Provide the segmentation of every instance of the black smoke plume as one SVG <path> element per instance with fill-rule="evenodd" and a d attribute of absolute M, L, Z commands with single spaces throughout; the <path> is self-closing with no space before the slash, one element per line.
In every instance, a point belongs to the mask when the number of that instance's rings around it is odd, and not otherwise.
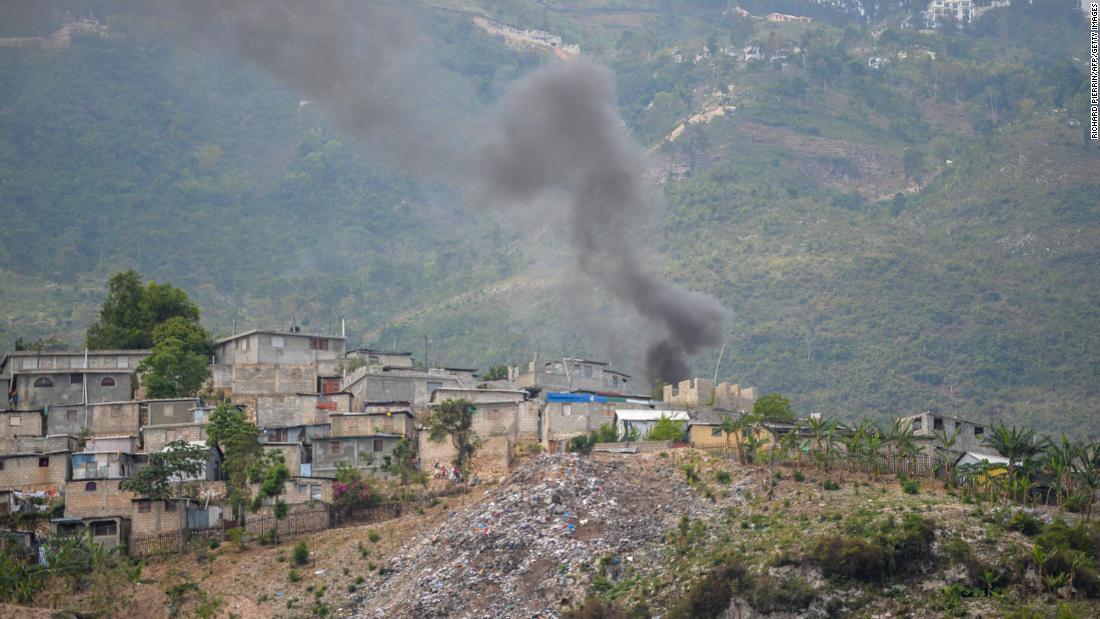
<path fill-rule="evenodd" d="M 428 118 L 410 95 L 429 71 L 417 50 L 429 43 L 408 12 L 388 4 L 342 0 L 183 0 L 169 3 L 159 14 L 200 42 L 224 47 L 271 72 L 329 110 L 340 128 L 362 138 L 369 149 L 385 149 L 390 159 L 412 176 L 439 178 L 459 174 L 476 188 L 471 193 L 477 201 L 496 206 L 523 204 L 556 209 L 545 197 L 567 192 L 565 212 L 579 269 L 621 301 L 634 308 L 651 328 L 646 363 L 647 376 L 675 382 L 690 375 L 686 357 L 721 342 L 726 312 L 714 298 L 684 289 L 662 278 L 655 265 L 641 258 L 637 247 L 647 242 L 629 232 L 648 209 L 642 180 L 643 152 L 627 135 L 615 103 L 615 78 L 609 69 L 586 61 L 557 63 L 537 71 L 511 86 L 493 115 L 483 122 L 466 121 L 446 135 L 438 118 Z M 462 150 L 451 146 L 475 135 L 482 136 L 480 148 Z"/>
<path fill-rule="evenodd" d="M 714 298 L 680 288 L 660 276 L 653 265 L 641 259 L 636 248 L 646 242 L 629 234 L 634 222 L 645 213 L 646 198 L 640 172 L 642 151 L 626 134 L 615 103 L 614 75 L 607 68 L 583 61 L 551 65 L 516 83 L 504 96 L 487 141 L 478 156 L 482 198 L 499 203 L 530 201 L 543 193 L 563 188 L 569 190 L 567 220 L 580 269 L 640 314 L 654 329 L 646 359 L 647 376 L 673 382 L 688 377 L 690 370 L 684 357 L 721 342 L 726 312 Z"/>

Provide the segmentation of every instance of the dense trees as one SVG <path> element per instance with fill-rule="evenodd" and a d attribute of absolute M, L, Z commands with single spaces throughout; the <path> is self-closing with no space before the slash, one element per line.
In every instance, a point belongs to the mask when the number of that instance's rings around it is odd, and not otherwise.
<path fill-rule="evenodd" d="M 426 421 L 426 429 L 430 439 L 434 442 L 441 442 L 449 438 L 456 451 L 453 463 L 459 470 L 465 472 L 478 446 L 479 439 L 472 429 L 473 419 L 476 408 L 472 403 L 464 399 L 457 400 L 445 400 L 436 407 Z"/>
<path fill-rule="evenodd" d="M 184 291 L 171 285 L 152 282 L 143 285 L 139 274 L 131 269 L 114 275 L 110 280 L 108 293 L 97 319 L 87 330 L 86 345 L 93 349 L 152 349 L 150 356 L 143 360 L 138 369 L 148 396 L 154 398 L 166 398 L 194 395 L 209 376 L 208 357 L 212 350 L 211 338 L 199 322 L 199 308 Z"/>
<path fill-rule="evenodd" d="M 143 285 L 141 276 L 133 269 L 117 273 L 110 278 L 107 297 L 104 301 L 98 319 L 87 329 L 86 346 L 92 349 L 149 349 L 155 344 L 154 329 L 171 318 L 179 317 L 186 321 L 198 324 L 199 310 L 184 291 L 169 284 L 160 284 L 151 281 Z"/>

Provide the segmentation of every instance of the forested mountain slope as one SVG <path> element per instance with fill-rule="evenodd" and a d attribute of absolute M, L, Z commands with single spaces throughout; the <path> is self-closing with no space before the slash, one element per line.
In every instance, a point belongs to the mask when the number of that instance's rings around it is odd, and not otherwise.
<path fill-rule="evenodd" d="M 1100 153 L 1083 139 L 1085 84 L 1083 18 L 1069 10 L 1020 6 L 988 13 L 971 30 L 924 33 L 896 27 L 908 13 L 888 13 L 872 24 L 833 16 L 808 24 L 776 24 L 740 16 L 721 2 L 531 2 L 440 2 L 426 9 L 442 100 L 471 114 L 482 113 L 515 78 L 551 58 L 510 48 L 472 25 L 472 14 L 557 33 L 615 70 L 627 129 L 652 152 L 649 174 L 664 205 L 639 245 L 658 256 L 671 278 L 720 298 L 732 314 L 720 377 L 790 395 L 800 412 L 885 417 L 930 407 L 982 420 L 1026 421 L 1051 431 L 1098 434 L 1100 191 Z M 258 70 L 216 52 L 151 41 L 121 12 L 106 18 L 117 38 L 78 37 L 68 49 L 0 47 L 0 162 L 0 336 L 10 340 L 56 334 L 77 345 L 109 274 L 126 266 L 185 287 L 201 302 L 211 330 L 297 321 L 320 331 L 348 318 L 353 341 L 419 350 L 428 335 L 431 361 L 479 365 L 569 354 L 609 356 L 632 371 L 640 352 L 629 343 L 630 316 L 577 275 L 553 225 L 467 209 L 454 189 L 426 184 L 414 173 L 374 164 L 370 148 L 333 129 L 318 106 Z M 698 374 L 713 374 L 717 349 L 695 359 Z M 687 117 L 708 118 L 666 140 Z M 743 48 L 755 46 L 762 59 L 744 62 Z"/>

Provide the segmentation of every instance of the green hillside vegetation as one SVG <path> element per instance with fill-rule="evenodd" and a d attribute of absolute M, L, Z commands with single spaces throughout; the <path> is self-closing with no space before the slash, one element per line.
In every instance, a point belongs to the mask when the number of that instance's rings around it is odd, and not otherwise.
<path fill-rule="evenodd" d="M 479 113 L 514 79 L 549 59 L 511 49 L 477 31 L 463 11 L 472 8 L 508 23 L 558 32 L 615 69 L 627 127 L 651 153 L 665 206 L 643 243 L 663 253 L 670 278 L 718 296 L 731 311 L 729 346 L 718 377 L 790 395 L 795 412 L 882 419 L 927 408 L 1081 435 L 1098 433 L 1097 248 L 1100 153 L 1083 141 L 1085 74 L 1069 41 L 1086 41 L 1080 16 L 1020 7 L 989 14 L 973 32 L 927 34 L 851 23 L 773 24 L 725 13 L 721 2 L 587 3 L 445 3 L 429 12 L 442 95 L 463 111 Z M 347 317 L 353 342 L 418 350 L 426 334 L 432 361 L 483 367 L 568 354 L 608 356 L 631 371 L 641 349 L 602 336 L 631 317 L 558 267 L 572 265 L 558 233 L 544 225 L 511 225 L 498 215 L 465 211 L 455 194 L 374 165 L 366 149 L 332 129 L 316 108 L 257 70 L 212 53 L 148 44 L 136 35 L 107 40 L 79 39 L 66 50 L 0 49 L 0 144 L 0 338 L 56 336 L 77 345 L 102 298 L 102 281 L 124 267 L 184 287 L 202 308 L 204 323 L 214 335 L 257 324 L 331 330 Z M 737 109 L 663 141 L 685 119 L 720 105 Z M 757 44 L 767 58 L 742 68 L 730 54 Z M 695 359 L 700 376 L 714 372 L 715 349 Z M 880 70 L 867 65 L 871 56 L 890 59 Z"/>

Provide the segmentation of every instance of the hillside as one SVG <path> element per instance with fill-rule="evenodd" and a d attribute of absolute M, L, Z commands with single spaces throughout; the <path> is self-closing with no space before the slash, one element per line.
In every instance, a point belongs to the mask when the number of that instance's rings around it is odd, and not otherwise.
<path fill-rule="evenodd" d="M 1078 16 L 1019 7 L 989 13 L 971 31 L 925 34 L 895 28 L 909 9 L 871 17 L 877 28 L 847 17 L 854 3 L 838 3 L 811 25 L 744 20 L 715 2 L 593 2 L 425 2 L 436 91 L 422 105 L 443 114 L 483 114 L 513 80 L 552 58 L 533 51 L 518 52 L 481 32 L 470 20 L 477 13 L 520 27 L 548 29 L 616 70 L 621 107 L 629 130 L 652 154 L 649 173 L 664 204 L 637 245 L 665 258 L 661 266 L 673 280 L 717 296 L 732 314 L 720 377 L 790 395 L 799 411 L 881 419 L 929 407 L 982 420 L 1001 419 L 1079 435 L 1100 433 L 1097 251 L 1100 151 L 1082 143 L 1084 73 L 1065 44 L 1083 31 Z M 296 321 L 308 328 L 331 331 L 346 317 L 353 342 L 418 350 L 429 336 L 432 361 L 478 367 L 566 354 L 606 357 L 634 372 L 641 366 L 635 318 L 573 272 L 571 256 L 554 224 L 467 209 L 458 191 L 381 165 L 365 145 L 338 131 L 308 97 L 224 53 L 147 39 L 142 23 L 104 4 L 113 38 L 78 37 L 65 49 L 0 48 L 0 130 L 0 342 L 55 335 L 77 346 L 111 272 L 128 267 L 184 287 L 199 301 L 212 331 Z M 725 105 L 732 111 L 665 140 L 684 120 Z M 61 21 L 20 19 L 15 36 L 46 35 Z M 712 374 L 719 351 L 711 349 L 694 360 L 697 374 Z M 755 44 L 767 58 L 744 63 L 737 55 Z M 773 5 L 789 12 L 811 4 L 790 1 Z M 889 59 L 879 70 L 868 67 L 870 56 Z M 741 3 L 757 15 L 765 3 Z"/>
<path fill-rule="evenodd" d="M 310 553 L 304 566 L 292 564 L 289 542 L 274 547 L 225 545 L 151 560 L 142 571 L 140 584 L 114 589 L 115 600 L 145 609 L 142 616 L 200 616 L 202 609 L 244 617 L 496 617 L 503 616 L 598 617 L 652 616 L 687 617 L 747 616 L 802 617 L 961 616 L 1094 617 L 1100 585 L 1091 563 L 1098 552 L 1086 530 L 1049 519 L 1047 513 L 978 503 L 939 488 L 939 482 L 923 481 L 912 494 L 890 476 L 875 480 L 860 474 L 745 466 L 688 449 L 654 454 L 532 457 L 502 480 L 391 521 L 301 536 Z M 1055 551 L 1066 544 L 1085 553 L 1072 586 L 1043 584 L 1041 573 L 1059 570 Z M 858 544 L 844 562 L 828 558 L 837 544 Z M 65 597 L 61 608 L 88 602 L 87 598 Z"/>

